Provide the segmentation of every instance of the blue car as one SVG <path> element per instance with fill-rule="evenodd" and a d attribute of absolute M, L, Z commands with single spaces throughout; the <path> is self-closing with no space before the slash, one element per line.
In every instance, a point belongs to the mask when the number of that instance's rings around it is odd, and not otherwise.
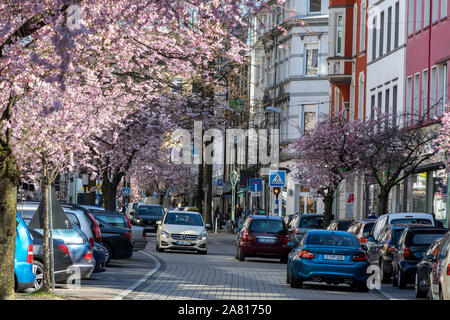
<path fill-rule="evenodd" d="M 22 291 L 26 289 L 34 286 L 35 276 L 33 272 L 33 246 L 31 237 L 26 225 L 20 215 L 21 214 L 16 213 L 16 228 L 15 251 L 14 269 L 15 283 L 15 291 Z"/>
<path fill-rule="evenodd" d="M 93 249 L 94 255 L 94 259 L 96 263 L 93 273 L 98 273 L 106 271 L 105 267 L 106 261 L 106 255 L 107 249 L 99 243 L 95 242 L 94 245 Z"/>
<path fill-rule="evenodd" d="M 294 288 L 300 288 L 303 282 L 309 281 L 316 282 L 325 282 L 328 284 L 348 284 L 352 287 L 364 292 L 368 292 L 366 270 L 369 265 L 366 254 L 362 248 L 357 238 L 352 234 L 347 232 L 326 230 L 310 230 L 301 241 L 298 247 L 293 250 L 288 257 L 286 282 Z"/>

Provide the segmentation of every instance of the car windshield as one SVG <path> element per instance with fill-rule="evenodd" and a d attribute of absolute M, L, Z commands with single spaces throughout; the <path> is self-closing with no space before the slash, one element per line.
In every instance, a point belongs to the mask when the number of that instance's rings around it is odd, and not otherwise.
<path fill-rule="evenodd" d="M 128 225 L 123 216 L 118 214 L 119 215 L 108 215 L 96 214 L 95 217 L 100 220 L 105 222 L 113 226 L 125 228 L 128 228 Z"/>
<path fill-rule="evenodd" d="M 256 233 L 265 233 L 282 234 L 285 232 L 282 221 L 281 220 L 261 219 L 256 219 L 251 222 L 251 223 L 249 227 L 249 232 Z"/>
<path fill-rule="evenodd" d="M 390 224 L 419 224 L 432 225 L 432 221 L 428 219 L 424 218 L 401 218 L 399 219 L 395 219 L 391 220 Z"/>
<path fill-rule="evenodd" d="M 410 245 L 424 246 L 428 246 L 435 240 L 439 238 L 442 238 L 444 233 L 414 233 L 412 237 L 409 242 L 410 242 Z"/>
<path fill-rule="evenodd" d="M 299 228 L 322 228 L 323 226 L 323 217 L 302 217 L 300 220 Z"/>
<path fill-rule="evenodd" d="M 203 226 L 203 222 L 200 214 L 196 214 L 185 212 L 168 212 L 165 219 L 164 224 L 179 225 L 201 226 Z"/>
<path fill-rule="evenodd" d="M 342 234 L 328 233 L 309 233 L 305 244 L 310 245 L 330 246 L 347 247 L 358 247 L 359 243 L 355 237 L 351 235 Z"/>
<path fill-rule="evenodd" d="M 139 206 L 136 213 L 138 215 L 160 216 L 164 216 L 164 212 L 162 208 L 157 206 Z"/>
<path fill-rule="evenodd" d="M 351 221 L 346 221 L 344 222 L 338 222 L 338 225 L 337 230 L 342 231 L 346 231 L 350 225 L 351 223 Z"/>

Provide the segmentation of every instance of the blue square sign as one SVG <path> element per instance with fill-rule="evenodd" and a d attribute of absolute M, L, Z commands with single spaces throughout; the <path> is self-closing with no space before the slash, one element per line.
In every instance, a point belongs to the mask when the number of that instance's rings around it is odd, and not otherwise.
<path fill-rule="evenodd" d="M 262 190 L 262 179 L 250 179 L 249 184 L 250 182 L 250 191 L 253 192 L 261 192 Z"/>
<path fill-rule="evenodd" d="M 272 187 L 285 187 L 286 185 L 286 171 L 284 170 L 271 170 L 269 173 L 269 186 Z"/>

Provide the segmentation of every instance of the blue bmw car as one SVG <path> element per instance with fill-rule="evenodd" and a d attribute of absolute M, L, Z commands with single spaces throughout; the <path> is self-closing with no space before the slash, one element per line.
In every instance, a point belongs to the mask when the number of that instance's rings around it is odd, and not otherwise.
<path fill-rule="evenodd" d="M 20 214 L 16 213 L 16 228 L 15 251 L 14 267 L 15 287 L 15 291 L 22 291 L 26 289 L 34 286 L 35 276 L 33 272 L 33 245 L 31 237 L 29 232 L 24 221 L 21 217 Z"/>
<path fill-rule="evenodd" d="M 359 291 L 368 292 L 366 270 L 369 265 L 366 254 L 361 247 L 357 238 L 352 234 L 347 232 L 326 230 L 310 230 L 301 241 L 298 247 L 293 250 L 288 257 L 286 282 L 294 288 L 300 288 L 303 282 L 309 281 L 316 282 L 325 282 L 328 284 L 347 284 Z"/>

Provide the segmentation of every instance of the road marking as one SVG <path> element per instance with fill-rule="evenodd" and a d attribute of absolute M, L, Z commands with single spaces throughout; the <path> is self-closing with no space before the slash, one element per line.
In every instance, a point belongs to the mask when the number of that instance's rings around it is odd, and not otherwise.
<path fill-rule="evenodd" d="M 402 300 L 400 299 L 394 298 L 394 297 L 387 293 L 377 289 L 374 290 L 376 291 L 380 294 L 384 296 L 384 297 L 389 299 L 390 300 Z"/>
<path fill-rule="evenodd" d="M 138 252 L 142 253 L 148 256 L 154 261 L 155 265 L 153 269 L 148 272 L 145 276 L 131 286 L 125 290 L 123 291 L 114 298 L 114 300 L 121 300 L 139 286 L 150 278 L 155 272 L 159 270 L 160 266 L 160 262 L 152 255 L 144 251 L 140 250 Z"/>

